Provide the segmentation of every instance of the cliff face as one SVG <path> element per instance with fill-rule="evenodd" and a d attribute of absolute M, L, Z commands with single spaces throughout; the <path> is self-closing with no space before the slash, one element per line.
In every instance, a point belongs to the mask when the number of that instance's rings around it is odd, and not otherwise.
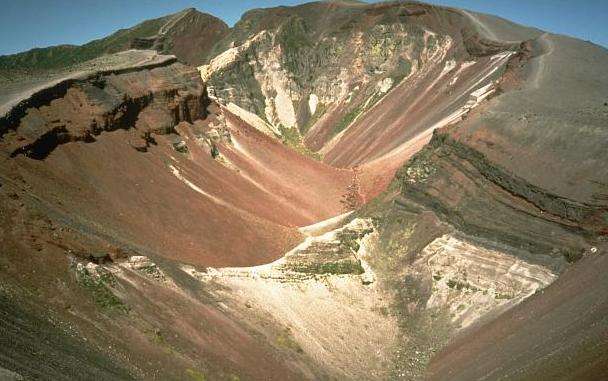
<path fill-rule="evenodd" d="M 312 17 L 292 15 L 279 18 L 275 24 L 261 31 L 217 57 L 201 69 L 215 92 L 211 93 L 224 103 L 234 103 L 259 116 L 274 126 L 282 125 L 287 128 L 297 128 L 304 134 L 324 115 L 328 108 L 340 103 L 347 104 L 353 102 L 353 107 L 371 106 L 372 97 L 379 98 L 405 77 L 420 69 L 445 49 L 450 39 L 428 32 L 424 28 L 408 23 L 380 23 L 366 29 L 358 19 L 365 16 L 361 11 L 343 20 L 330 20 L 324 30 L 313 24 Z M 324 132 L 328 137 L 319 137 L 309 144 L 315 150 L 341 130 Z M 232 33 L 238 33 L 238 28 L 253 21 L 245 17 Z M 319 8 L 320 13 L 327 11 Z"/>
<path fill-rule="evenodd" d="M 181 121 L 191 122 L 197 119 L 204 119 L 209 102 L 206 96 L 204 86 L 197 80 L 196 71 L 177 62 L 166 66 L 145 70 L 135 70 L 124 73 L 119 72 L 100 73 L 88 79 L 67 81 L 51 86 L 39 95 L 37 104 L 31 104 L 17 124 L 13 123 L 13 128 L 4 134 L 4 142 L 8 143 L 4 148 L 10 151 L 13 157 L 20 154 L 37 159 L 45 159 L 58 145 L 73 141 L 94 141 L 96 136 L 102 133 L 123 129 L 137 128 L 142 138 L 152 133 L 169 133 Z"/>

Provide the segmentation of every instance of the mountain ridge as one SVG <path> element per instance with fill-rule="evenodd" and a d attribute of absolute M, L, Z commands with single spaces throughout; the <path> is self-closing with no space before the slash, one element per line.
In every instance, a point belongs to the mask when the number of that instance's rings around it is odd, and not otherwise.
<path fill-rule="evenodd" d="M 202 27 L 207 30 L 208 35 L 203 34 L 203 38 L 215 39 L 228 27 L 223 21 L 211 15 L 200 12 L 193 8 L 187 8 L 179 12 L 169 15 L 143 21 L 130 28 L 121 29 L 108 36 L 93 40 L 81 45 L 61 45 L 42 48 L 34 48 L 23 52 L 0 56 L 0 70 L 17 70 L 22 71 L 48 69 L 60 69 L 108 54 L 114 53 L 131 48 L 149 48 L 154 45 L 154 41 L 167 34 L 176 23 L 183 22 L 203 23 Z M 190 53 L 186 56 L 183 52 L 174 46 L 164 46 L 160 42 L 158 47 L 159 53 L 168 54 L 176 53 L 179 58 L 187 63 L 190 59 L 196 59 L 188 63 L 197 64 L 200 58 L 196 58 Z M 203 57 L 208 53 L 203 49 L 199 54 Z M 180 33 L 188 36 L 188 30 Z M 170 28 L 164 31 L 163 28 Z M 201 35 L 200 30 L 197 35 Z"/>

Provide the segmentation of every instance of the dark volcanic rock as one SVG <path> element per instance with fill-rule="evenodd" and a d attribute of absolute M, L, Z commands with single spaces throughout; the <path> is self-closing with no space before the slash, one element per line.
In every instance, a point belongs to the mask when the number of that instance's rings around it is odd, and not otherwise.
<path fill-rule="evenodd" d="M 175 62 L 168 66 L 125 73 L 101 74 L 90 80 L 73 81 L 62 86 L 69 86 L 62 91 L 63 96 L 51 98 L 41 103 L 49 105 L 29 108 L 12 134 L 5 136 L 4 143 L 12 156 L 23 154 L 36 159 L 43 159 L 58 145 L 71 141 L 94 141 L 94 137 L 105 131 L 135 128 L 144 136 L 152 132 L 161 134 L 171 132 L 180 121 L 190 121 L 206 117 L 206 108 L 209 103 L 205 94 L 205 88 L 198 79 L 198 74 L 194 69 Z M 58 95 L 49 90 L 49 96 Z"/>

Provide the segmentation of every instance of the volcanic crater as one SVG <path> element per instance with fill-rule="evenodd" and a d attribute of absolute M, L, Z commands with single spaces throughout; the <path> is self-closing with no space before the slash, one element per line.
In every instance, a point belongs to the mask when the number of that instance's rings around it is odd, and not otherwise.
<path fill-rule="evenodd" d="M 608 71 L 608 50 L 590 43 L 524 26 L 494 16 L 415 2 L 362 3 L 355 1 L 332 1 L 247 11 L 233 27 L 194 8 L 145 22 L 81 46 L 59 46 L 0 57 L 0 379 L 298 380 L 302 379 L 505 380 L 594 380 L 608 378 L 608 283 L 605 278 L 608 225 Z"/>

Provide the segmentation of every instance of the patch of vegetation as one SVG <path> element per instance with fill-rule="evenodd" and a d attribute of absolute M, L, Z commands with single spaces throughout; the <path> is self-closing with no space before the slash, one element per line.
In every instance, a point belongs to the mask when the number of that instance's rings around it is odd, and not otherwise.
<path fill-rule="evenodd" d="M 296 74 L 297 77 L 306 71 L 306 60 L 303 59 L 314 45 L 309 36 L 308 27 L 304 19 L 296 16 L 288 19 L 281 27 L 277 36 L 277 39 L 283 51 L 282 60 L 285 66 L 291 73 Z"/>
<path fill-rule="evenodd" d="M 315 112 L 309 119 L 305 125 L 301 128 L 301 133 L 302 135 L 307 133 L 310 129 L 321 117 L 325 112 L 327 107 L 322 103 L 318 103 Z"/>
<path fill-rule="evenodd" d="M 363 101 L 346 114 L 334 127 L 332 131 L 332 137 L 338 134 L 350 126 L 356 119 L 360 115 L 365 111 L 370 109 L 383 98 L 384 94 L 376 91 L 367 102 Z M 397 83 L 394 79 L 393 85 Z"/>
<path fill-rule="evenodd" d="M 565 258 L 567 262 L 572 263 L 573 263 L 579 260 L 583 257 L 583 253 L 581 250 L 567 249 L 563 251 L 564 258 Z"/>
<path fill-rule="evenodd" d="M 279 130 L 281 133 L 281 138 L 283 143 L 297 152 L 303 155 L 307 156 L 316 160 L 321 160 L 322 156 L 318 153 L 311 150 L 303 144 L 301 133 L 295 128 L 289 128 L 279 125 Z"/>
<path fill-rule="evenodd" d="M 338 134 L 347 128 L 357 117 L 362 111 L 362 105 L 358 105 L 344 116 L 334 127 L 332 133 L 332 137 Z"/>
<path fill-rule="evenodd" d="M 210 152 L 213 159 L 216 159 L 219 155 L 220 153 L 218 147 L 214 144 L 213 144 Z"/>
<path fill-rule="evenodd" d="M 342 247 L 351 251 L 355 253 L 359 251 L 360 247 L 360 246 L 359 242 L 355 239 L 351 238 L 346 240 L 341 241 L 341 247 Z"/>
<path fill-rule="evenodd" d="M 191 368 L 187 368 L 185 372 L 189 379 L 195 381 L 206 381 L 207 379 L 205 375 L 196 369 Z"/>
<path fill-rule="evenodd" d="M 162 276 L 156 265 L 152 264 L 150 265 L 138 268 L 138 270 L 148 275 L 156 278 Z"/>
<path fill-rule="evenodd" d="M 427 181 L 437 170 L 432 161 L 434 151 L 430 148 L 426 147 L 417 153 L 402 167 L 397 171 L 396 178 L 400 180 L 404 188 L 406 188 L 408 184 L 423 183 Z"/>
<path fill-rule="evenodd" d="M 160 331 L 161 330 L 154 330 L 154 332 L 152 334 L 152 341 L 157 344 L 162 345 L 163 345 L 166 343 L 165 339 Z"/>
<path fill-rule="evenodd" d="M 184 154 L 188 154 L 189 152 L 189 150 L 187 144 L 183 141 L 178 141 L 180 142 L 173 143 L 173 146 L 174 150 L 180 153 Z"/>
<path fill-rule="evenodd" d="M 94 301 L 104 312 L 110 312 L 112 311 L 124 313 L 128 313 L 129 309 L 109 288 L 116 285 L 116 280 L 112 274 L 108 272 L 104 272 L 96 276 L 91 275 L 86 268 L 82 268 L 78 273 L 77 279 L 81 286 L 91 293 Z"/>
<path fill-rule="evenodd" d="M 340 232 L 336 234 L 336 238 L 340 241 L 340 247 L 348 252 L 358 252 L 360 247 L 359 240 L 366 236 L 374 231 L 374 228 L 367 228 L 360 231 L 353 231 L 347 230 Z"/>
<path fill-rule="evenodd" d="M 467 289 L 474 290 L 474 291 L 478 290 L 477 288 L 466 282 L 464 282 L 457 280 L 456 280 L 451 279 L 447 281 L 447 286 L 452 289 L 460 290 Z"/>
<path fill-rule="evenodd" d="M 279 42 L 284 50 L 289 51 L 294 51 L 306 47 L 310 47 L 312 43 L 309 38 L 307 30 L 308 29 L 304 19 L 295 16 L 288 19 L 282 26 L 277 37 Z"/>
<path fill-rule="evenodd" d="M 365 210 L 365 216 L 372 216 L 380 238 L 369 261 L 376 275 L 378 287 L 393 291 L 390 301 L 390 315 L 396 319 L 399 326 L 398 341 L 394 354 L 394 360 L 387 379 L 406 379 L 411 380 L 422 379 L 428 363 L 436 351 L 443 347 L 450 337 L 455 328 L 446 308 L 427 308 L 429 293 L 427 282 L 428 274 L 415 271 L 403 271 L 415 260 L 418 253 L 438 236 L 442 235 L 442 230 L 435 225 L 435 220 L 423 218 L 419 215 L 388 204 L 385 200 L 384 204 Z M 434 273 L 446 279 L 446 274 Z"/>
<path fill-rule="evenodd" d="M 339 275 L 352 274 L 359 275 L 365 272 L 359 260 L 341 260 L 343 261 L 329 262 L 325 262 L 321 263 L 317 262 L 314 263 L 300 264 L 292 266 L 291 270 L 298 272 L 312 274 L 326 274 Z"/>
<path fill-rule="evenodd" d="M 437 37 L 433 35 L 430 35 L 427 40 L 427 48 L 430 50 L 434 50 L 437 45 L 438 41 L 437 42 Z"/>
<path fill-rule="evenodd" d="M 392 371 L 393 375 L 390 379 L 420 379 L 434 353 L 446 343 L 452 330 L 448 311 L 434 308 L 430 309 L 425 308 L 427 298 L 425 290 L 420 287 L 421 281 L 414 275 L 406 275 L 403 279 L 393 278 L 389 282 L 397 286 L 394 300 L 391 306 L 398 321 L 402 344 L 395 350 L 395 359 Z"/>
<path fill-rule="evenodd" d="M 367 107 L 368 111 L 370 109 L 384 97 L 385 93 L 377 92 L 372 96 L 372 97 L 369 102 L 368 101 Z M 392 86 L 394 86 L 396 82 L 395 83 L 394 81 Z"/>
<path fill-rule="evenodd" d="M 395 85 L 399 83 L 406 77 L 410 75 L 412 67 L 412 65 L 410 61 L 401 57 L 400 57 L 398 61 L 397 68 L 396 68 L 392 77 Z"/>
<path fill-rule="evenodd" d="M 257 115 L 264 120 L 266 120 L 265 111 L 265 97 L 261 89 L 260 84 L 255 77 L 254 70 L 250 62 L 257 59 L 253 50 L 245 52 L 244 56 L 235 61 L 229 70 L 221 70 L 213 74 L 208 82 L 210 86 L 214 88 L 215 95 L 221 97 L 228 99 L 232 99 L 231 89 L 237 89 L 237 93 L 241 95 L 239 105 Z"/>
<path fill-rule="evenodd" d="M 303 349 L 300 346 L 294 339 L 291 333 L 291 328 L 287 327 L 279 333 L 276 338 L 276 344 L 280 347 L 292 350 L 298 353 L 304 353 Z"/>

